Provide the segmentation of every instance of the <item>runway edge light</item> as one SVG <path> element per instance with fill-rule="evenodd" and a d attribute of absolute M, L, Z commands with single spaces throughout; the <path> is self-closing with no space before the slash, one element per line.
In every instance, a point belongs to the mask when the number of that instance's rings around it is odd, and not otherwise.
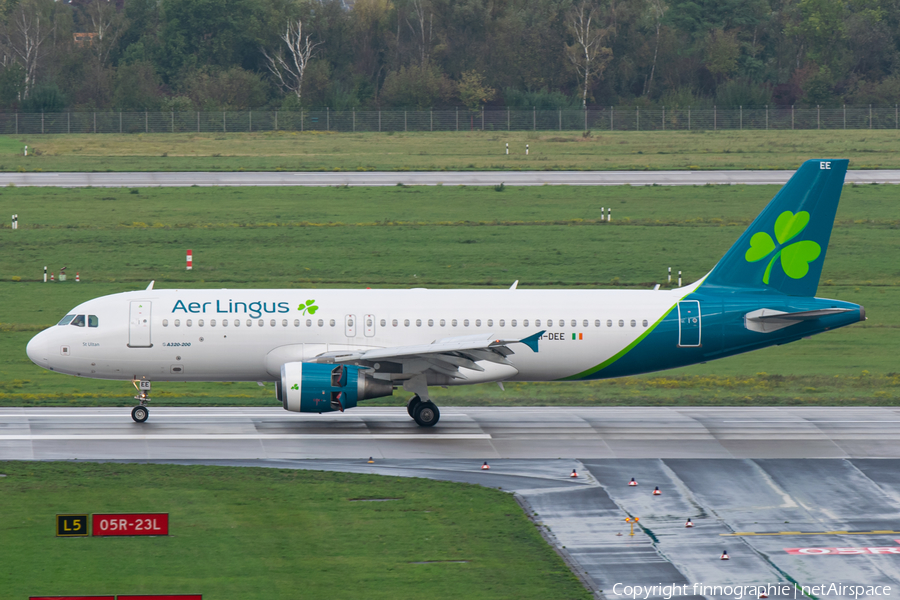
<path fill-rule="evenodd" d="M 660 492 L 658 485 L 651 494 L 655 496 L 661 495 L 661 490 Z"/>
<path fill-rule="evenodd" d="M 630 482 L 627 484 L 630 486 L 637 486 L 638 484 L 634 478 L 632 478 Z"/>
<path fill-rule="evenodd" d="M 730 559 L 728 553 L 727 555 L 727 551 L 723 550 L 723 552 L 720 557 L 720 560 L 728 560 Z"/>
<path fill-rule="evenodd" d="M 490 468 L 486 460 L 481 467 L 481 470 L 489 470 Z"/>

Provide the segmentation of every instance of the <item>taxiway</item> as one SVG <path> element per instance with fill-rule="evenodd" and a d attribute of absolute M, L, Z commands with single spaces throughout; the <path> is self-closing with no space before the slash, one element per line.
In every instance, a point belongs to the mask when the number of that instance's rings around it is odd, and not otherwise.
<path fill-rule="evenodd" d="M 623 185 L 685 185 L 730 184 L 783 185 L 793 174 L 794 170 L 731 170 L 699 171 L 495 171 L 381 172 L 122 172 L 88 173 L 84 172 L 0 173 L 0 185 L 64 187 L 175 187 L 204 186 L 361 186 L 429 185 L 497 185 L 501 183 L 518 186 L 559 185 L 594 186 Z M 846 176 L 846 184 L 900 184 L 900 170 L 849 170 Z"/>

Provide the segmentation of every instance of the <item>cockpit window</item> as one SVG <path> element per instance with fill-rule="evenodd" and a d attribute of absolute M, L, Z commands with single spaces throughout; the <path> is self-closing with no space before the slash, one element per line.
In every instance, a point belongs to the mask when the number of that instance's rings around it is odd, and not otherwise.
<path fill-rule="evenodd" d="M 98 317 L 95 315 L 89 315 L 88 318 L 88 326 L 91 327 L 98 327 L 99 323 Z"/>
<path fill-rule="evenodd" d="M 71 321 L 70 325 L 81 327 L 85 327 L 85 315 L 78 315 Z"/>
<path fill-rule="evenodd" d="M 61 321 L 57 324 L 61 326 L 67 325 L 74 319 L 75 315 L 70 314 L 63 317 Z"/>

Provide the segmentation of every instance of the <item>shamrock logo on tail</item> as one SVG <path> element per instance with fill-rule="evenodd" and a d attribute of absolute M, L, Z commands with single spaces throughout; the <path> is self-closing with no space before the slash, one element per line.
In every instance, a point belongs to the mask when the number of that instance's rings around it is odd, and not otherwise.
<path fill-rule="evenodd" d="M 805 229 L 809 222 L 810 216 L 808 212 L 802 211 L 795 214 L 789 211 L 785 211 L 775 220 L 774 231 L 778 246 L 769 234 L 764 232 L 757 232 L 750 238 L 750 247 L 745 254 L 745 259 L 749 262 L 756 262 L 767 257 L 778 248 L 777 252 L 772 257 L 763 275 L 763 283 L 768 284 L 772 267 L 780 255 L 782 270 L 793 279 L 801 279 L 809 272 L 809 264 L 821 254 L 821 246 L 815 242 L 807 240 L 795 242 L 785 246 L 787 242 L 793 239 Z"/>
<path fill-rule="evenodd" d="M 315 300 L 310 299 L 305 302 L 305 304 L 300 304 L 298 308 L 304 315 L 307 314 L 314 315 L 319 307 L 315 305 Z"/>
<path fill-rule="evenodd" d="M 293 390 L 299 390 L 299 385 L 295 383 L 290 389 Z"/>

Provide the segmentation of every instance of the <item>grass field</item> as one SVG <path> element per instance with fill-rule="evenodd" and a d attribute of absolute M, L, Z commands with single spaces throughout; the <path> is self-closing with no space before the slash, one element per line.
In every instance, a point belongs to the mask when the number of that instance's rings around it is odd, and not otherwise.
<path fill-rule="evenodd" d="M 0 234 L 0 405 L 130 405 L 131 385 L 59 376 L 33 366 L 23 352 L 28 339 L 84 299 L 145 286 L 152 278 L 158 287 L 506 287 L 517 278 L 521 287 L 648 287 L 664 281 L 668 265 L 691 282 L 709 270 L 774 194 L 775 187 L 744 186 L 572 188 L 554 187 L 446 187 L 285 188 L 81 189 L 1 188 L 0 214 L 19 213 L 20 229 L 14 232 L 4 223 Z M 818 294 L 866 305 L 869 321 L 796 343 L 661 374 L 589 383 L 513 384 L 502 393 L 494 384 L 438 390 L 435 397 L 443 405 L 690 404 L 900 404 L 899 356 L 900 252 L 900 207 L 895 186 L 846 186 Z M 155 386 L 155 405 L 275 405 L 274 389 L 250 384 L 163 384 Z M 70 282 L 43 285 L 39 283 L 43 267 L 69 266 Z M 599 206 L 614 207 L 613 223 L 599 223 Z M 184 271 L 185 249 L 194 250 L 194 271 Z M 399 405 L 404 396 L 370 403 Z M 83 282 L 72 282 L 76 269 Z"/>
<path fill-rule="evenodd" d="M 0 171 L 247 171 L 484 170 L 554 170 L 793 169 L 806 159 L 820 157 L 849 158 L 854 169 L 900 168 L 900 132 L 893 130 L 824 130 L 820 131 L 594 132 L 586 138 L 581 131 L 545 132 L 375 133 L 279 132 L 218 134 L 127 134 L 29 135 L 0 137 Z M 29 157 L 23 157 L 24 145 L 29 147 Z M 505 143 L 510 144 L 510 156 L 505 155 Z M 524 153 L 526 143 L 531 147 L 528 157 Z"/>
<path fill-rule="evenodd" d="M 316 598 L 588 598 L 587 592 L 548 545 L 509 494 L 477 486 L 418 479 L 288 470 L 184 466 L 0 462 L 0 535 L 3 550 L 0 565 L 0 588 L 3 598 L 26 598 L 30 595 L 143 594 L 202 593 L 204 600 Z M 55 538 L 55 514 L 169 512 L 169 537 Z M 386 498 L 392 501 L 368 502 L 360 500 Z"/>

